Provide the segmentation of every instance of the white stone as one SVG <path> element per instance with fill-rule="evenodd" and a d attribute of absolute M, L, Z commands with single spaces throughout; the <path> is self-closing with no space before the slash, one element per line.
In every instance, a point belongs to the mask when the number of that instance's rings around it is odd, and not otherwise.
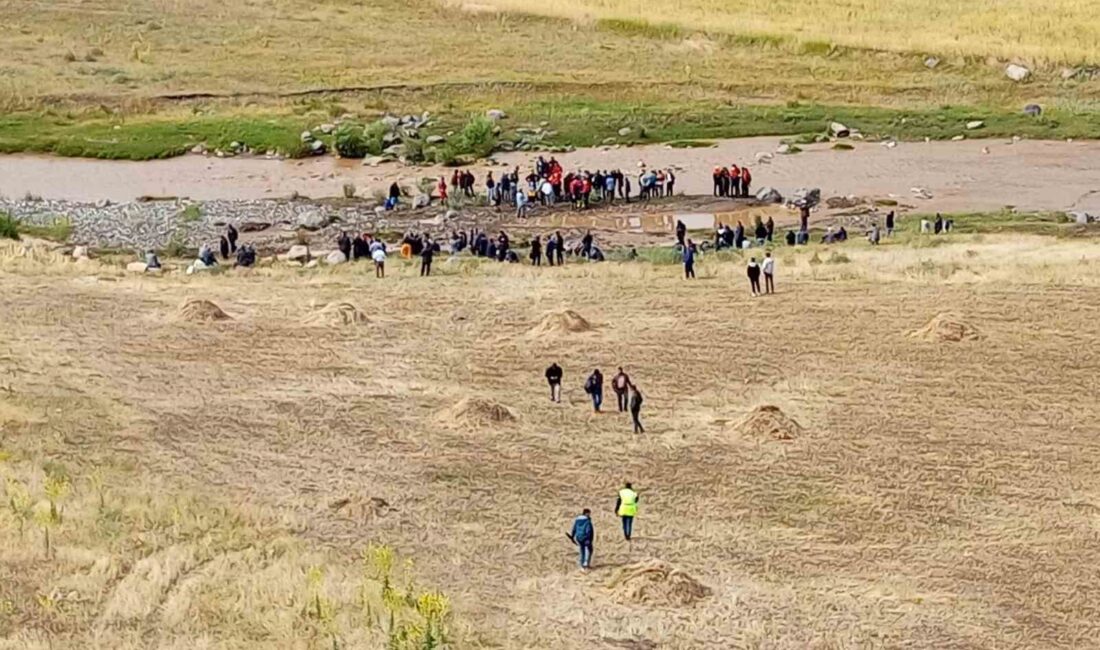
<path fill-rule="evenodd" d="M 302 261 L 309 258 L 309 248 L 305 245 L 293 245 L 285 255 L 285 259 L 291 261 Z"/>
<path fill-rule="evenodd" d="M 1031 76 L 1031 71 L 1026 67 L 1016 64 L 1009 64 L 1005 69 L 1005 75 L 1013 81 L 1018 82 L 1026 81 Z"/>
<path fill-rule="evenodd" d="M 508 116 L 503 110 L 497 109 L 491 109 L 486 112 L 486 116 L 490 119 L 495 121 L 504 119 Z"/>
<path fill-rule="evenodd" d="M 966 127 L 968 130 L 972 130 L 979 129 L 983 128 L 985 125 L 984 121 L 977 120 L 967 122 Z"/>
<path fill-rule="evenodd" d="M 326 264 L 331 265 L 337 265 L 345 263 L 347 260 L 344 254 L 340 250 L 335 250 L 328 253 L 325 259 Z"/>
<path fill-rule="evenodd" d="M 89 258 L 87 246 L 76 246 L 73 250 L 72 255 L 73 259 L 78 260 L 85 259 Z"/>

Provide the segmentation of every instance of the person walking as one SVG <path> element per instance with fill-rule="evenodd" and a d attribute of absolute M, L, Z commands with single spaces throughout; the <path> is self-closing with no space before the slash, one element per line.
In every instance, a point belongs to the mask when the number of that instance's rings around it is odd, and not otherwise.
<path fill-rule="evenodd" d="M 423 243 L 423 248 L 420 255 L 421 257 L 421 263 L 420 274 L 422 277 L 431 275 L 431 266 L 434 254 L 434 242 L 428 237 Z"/>
<path fill-rule="evenodd" d="M 239 235 L 238 231 L 231 222 L 227 227 L 226 237 L 230 246 L 230 252 L 235 253 L 237 249 L 237 243 Z"/>
<path fill-rule="evenodd" d="M 886 236 L 890 237 L 893 235 L 895 227 L 895 212 L 892 210 L 886 214 L 885 222 Z"/>
<path fill-rule="evenodd" d="M 545 376 L 550 388 L 550 399 L 554 402 L 560 403 L 561 399 L 561 386 L 563 374 L 562 368 L 554 361 L 545 371 Z"/>
<path fill-rule="evenodd" d="M 537 234 L 533 239 L 530 246 L 530 259 L 535 267 L 541 266 L 542 256 L 542 245 L 540 237 Z"/>
<path fill-rule="evenodd" d="M 585 390 L 591 397 L 593 404 L 594 412 L 599 413 L 602 404 L 603 390 L 603 376 L 599 369 L 595 369 L 585 382 Z"/>
<path fill-rule="evenodd" d="M 516 207 L 516 218 L 526 218 L 528 209 L 528 197 L 526 192 L 521 186 L 517 185 L 514 198 L 514 202 Z"/>
<path fill-rule="evenodd" d="M 618 367 L 618 372 L 613 379 L 612 386 L 617 398 L 618 412 L 626 412 L 628 408 L 628 404 L 629 388 L 631 384 L 629 377 L 624 371 L 622 367 Z"/>
<path fill-rule="evenodd" d="M 445 206 L 448 204 L 448 189 L 446 178 L 441 176 L 439 180 L 437 185 L 437 189 L 439 196 L 441 204 Z"/>
<path fill-rule="evenodd" d="M 750 283 L 751 291 L 753 296 L 757 296 L 761 295 L 760 286 L 760 275 L 761 271 L 760 267 L 756 261 L 755 257 L 751 257 L 747 267 L 747 273 Z"/>
<path fill-rule="evenodd" d="M 695 277 L 694 265 L 695 257 L 695 251 L 693 242 L 689 239 L 684 247 L 682 255 L 682 259 L 684 267 L 685 279 L 694 279 Z"/>
<path fill-rule="evenodd" d="M 590 230 L 588 230 L 582 239 L 582 253 L 585 258 L 589 258 L 590 257 L 594 240 L 593 236 Z"/>
<path fill-rule="evenodd" d="M 594 527 L 592 522 L 590 509 L 586 508 L 574 519 L 571 531 L 568 535 L 569 539 L 579 548 L 579 565 L 582 571 L 590 570 L 594 543 Z"/>
<path fill-rule="evenodd" d="M 555 251 L 557 258 L 557 263 L 560 267 L 564 265 L 564 254 L 565 244 L 564 239 L 559 230 L 555 232 Z"/>
<path fill-rule="evenodd" d="M 384 265 L 386 258 L 385 246 L 378 246 L 373 249 L 371 256 L 375 265 L 376 278 L 384 278 L 385 276 Z"/>
<path fill-rule="evenodd" d="M 774 275 L 775 261 L 770 252 L 767 252 L 763 260 L 762 267 L 765 283 L 765 293 L 772 294 L 774 293 Z"/>
<path fill-rule="evenodd" d="M 631 541 L 633 525 L 633 521 L 637 513 L 637 507 L 639 496 L 633 489 L 631 482 L 626 482 L 623 488 L 619 490 L 616 503 L 616 514 L 621 518 L 624 537 L 627 542 Z"/>
<path fill-rule="evenodd" d="M 771 243 L 773 241 L 774 229 L 775 226 L 773 218 L 769 216 L 765 224 L 766 230 L 766 236 L 767 242 Z"/>
<path fill-rule="evenodd" d="M 641 392 L 636 385 L 631 384 L 632 395 L 631 396 L 629 406 L 633 424 L 633 430 L 635 434 L 640 434 L 645 433 L 644 428 L 640 421 L 640 411 L 644 400 Z"/>
<path fill-rule="evenodd" d="M 680 247 L 683 247 L 685 244 L 686 230 L 687 232 L 686 226 L 681 220 L 677 220 L 675 231 L 677 242 Z"/>

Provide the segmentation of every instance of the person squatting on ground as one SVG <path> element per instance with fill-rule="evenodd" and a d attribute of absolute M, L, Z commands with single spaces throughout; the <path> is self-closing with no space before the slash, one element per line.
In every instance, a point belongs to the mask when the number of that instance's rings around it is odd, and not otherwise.
<path fill-rule="evenodd" d="M 624 537 L 627 542 L 631 541 L 633 525 L 633 521 L 637 513 L 637 507 L 639 496 L 633 489 L 631 482 L 626 482 L 623 488 L 619 490 L 615 507 L 616 515 L 621 518 Z"/>
<path fill-rule="evenodd" d="M 765 282 L 765 293 L 772 294 L 774 293 L 774 275 L 775 261 L 770 252 L 765 254 L 762 265 L 762 270 Z"/>
<path fill-rule="evenodd" d="M 586 571 L 590 569 L 594 542 L 594 527 L 592 522 L 590 509 L 586 508 L 574 520 L 572 529 L 568 536 L 579 549 L 579 565 L 582 570 Z"/>
<path fill-rule="evenodd" d="M 628 402 L 629 388 L 631 384 L 629 377 L 624 371 L 622 367 L 618 367 L 618 372 L 613 379 L 612 384 L 612 388 L 616 395 L 617 399 L 618 412 L 626 412 L 628 408 Z"/>
<path fill-rule="evenodd" d="M 555 362 L 548 367 L 545 372 L 545 376 L 549 385 L 550 391 L 550 399 L 555 402 L 560 403 L 561 399 L 561 386 L 563 374 L 562 368 Z"/>
<path fill-rule="evenodd" d="M 629 403 L 629 407 L 633 425 L 633 433 L 638 434 L 646 433 L 640 421 L 640 413 L 643 402 L 643 396 L 637 386 L 631 383 L 630 387 L 632 392 Z"/>
<path fill-rule="evenodd" d="M 594 412 L 599 413 L 602 404 L 603 394 L 603 376 L 599 369 L 595 369 L 586 381 L 584 388 L 586 393 L 590 394 L 593 404 Z"/>

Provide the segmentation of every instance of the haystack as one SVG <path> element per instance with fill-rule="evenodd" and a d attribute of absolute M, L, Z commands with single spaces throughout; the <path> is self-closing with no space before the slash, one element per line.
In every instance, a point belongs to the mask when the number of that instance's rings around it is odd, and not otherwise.
<path fill-rule="evenodd" d="M 347 302 L 334 302 L 326 305 L 322 308 L 307 315 L 303 320 L 303 324 L 313 326 L 319 326 L 338 327 L 364 324 L 368 320 L 365 314 L 354 305 Z"/>
<path fill-rule="evenodd" d="M 511 408 L 493 401 L 480 398 L 464 398 L 449 408 L 440 413 L 439 420 L 444 423 L 480 427 L 513 422 L 517 420 L 517 415 Z"/>
<path fill-rule="evenodd" d="M 205 322 L 231 320 L 231 317 L 222 310 L 219 306 L 212 302 L 200 299 L 189 299 L 180 306 L 178 311 L 179 317 L 183 320 L 191 322 Z"/>
<path fill-rule="evenodd" d="M 956 314 L 948 313 L 940 313 L 935 316 L 922 328 L 911 332 L 909 336 L 932 342 L 960 342 L 966 340 L 979 340 L 982 336 L 975 326 Z"/>
<path fill-rule="evenodd" d="M 656 559 L 650 559 L 623 567 L 617 570 L 608 584 L 612 597 L 623 604 L 642 604 L 660 607 L 680 607 L 689 606 L 710 595 L 711 590 L 696 580 L 690 575 L 666 562 Z"/>
<path fill-rule="evenodd" d="M 743 436 L 758 438 L 768 437 L 780 440 L 790 440 L 800 436 L 803 432 L 802 426 L 783 412 L 779 407 L 771 405 L 760 405 L 755 408 L 735 426 L 736 430 Z"/>
<path fill-rule="evenodd" d="M 596 327 L 573 309 L 548 314 L 530 331 L 531 335 L 541 335 L 563 333 L 579 333 L 591 331 Z"/>

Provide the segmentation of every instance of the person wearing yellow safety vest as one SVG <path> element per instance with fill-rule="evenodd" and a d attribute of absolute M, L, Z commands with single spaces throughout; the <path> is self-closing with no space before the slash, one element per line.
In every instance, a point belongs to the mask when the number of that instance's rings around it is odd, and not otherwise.
<path fill-rule="evenodd" d="M 621 518 L 624 536 L 627 542 L 631 540 L 634 516 L 636 516 L 639 496 L 633 489 L 630 482 L 626 482 L 624 487 L 619 491 L 616 504 L 616 514 Z"/>

